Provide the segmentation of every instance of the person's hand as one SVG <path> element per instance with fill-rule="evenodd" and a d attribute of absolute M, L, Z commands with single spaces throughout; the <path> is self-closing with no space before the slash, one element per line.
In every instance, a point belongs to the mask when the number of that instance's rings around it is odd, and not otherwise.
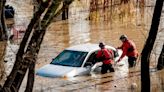
<path fill-rule="evenodd" d="M 117 62 L 118 61 L 114 62 L 114 64 L 112 65 L 116 66 Z"/>
<path fill-rule="evenodd" d="M 114 66 L 118 65 L 117 64 L 120 60 L 120 59 L 116 61 L 115 60 Z"/>
<path fill-rule="evenodd" d="M 118 49 L 120 49 L 120 47 L 115 48 Z"/>
<path fill-rule="evenodd" d="M 119 59 L 116 61 L 117 63 L 121 61 L 121 59 Z"/>

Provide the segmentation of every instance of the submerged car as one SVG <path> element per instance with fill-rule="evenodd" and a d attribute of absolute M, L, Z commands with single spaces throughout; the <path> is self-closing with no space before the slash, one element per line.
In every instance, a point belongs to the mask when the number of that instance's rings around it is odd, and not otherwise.
<path fill-rule="evenodd" d="M 72 77 L 82 75 L 89 74 L 93 68 L 91 68 L 95 65 L 96 59 L 95 57 L 97 53 L 100 49 L 98 45 L 99 44 L 93 44 L 89 43 L 87 44 L 83 44 L 70 47 L 69 47 L 64 50 L 58 55 L 54 59 L 53 58 L 51 63 L 46 65 L 42 67 L 38 70 L 37 70 L 36 74 L 41 76 L 48 77 Z M 114 51 L 115 55 L 114 59 L 115 61 L 118 60 L 118 59 L 122 53 L 122 51 L 120 50 L 116 50 L 114 47 L 106 45 L 107 50 L 108 49 L 112 49 Z M 101 67 L 96 67 L 95 70 Z M 101 66 L 100 63 L 99 65 Z"/>

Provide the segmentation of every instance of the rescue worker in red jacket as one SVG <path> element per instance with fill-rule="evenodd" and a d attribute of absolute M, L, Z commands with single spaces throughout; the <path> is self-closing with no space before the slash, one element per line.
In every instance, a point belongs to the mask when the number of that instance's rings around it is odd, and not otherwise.
<path fill-rule="evenodd" d="M 110 70 L 110 72 L 114 72 L 114 69 L 112 63 L 113 65 L 113 62 L 114 54 L 112 50 L 107 50 L 109 49 L 105 48 L 105 44 L 101 42 L 100 41 L 99 46 L 101 49 L 102 50 L 99 50 L 96 56 L 96 57 L 98 60 L 103 62 L 101 73 L 103 74 L 107 73 L 108 70 Z"/>
<path fill-rule="evenodd" d="M 138 52 L 136 48 L 136 46 L 134 42 L 128 39 L 126 35 L 122 35 L 121 34 L 120 39 L 122 42 L 123 43 L 122 46 L 117 48 L 118 49 L 122 49 L 123 52 L 120 58 L 117 62 L 121 61 L 124 56 L 126 55 L 128 58 L 129 68 L 135 66 L 136 65 L 136 61 L 138 56 Z"/>

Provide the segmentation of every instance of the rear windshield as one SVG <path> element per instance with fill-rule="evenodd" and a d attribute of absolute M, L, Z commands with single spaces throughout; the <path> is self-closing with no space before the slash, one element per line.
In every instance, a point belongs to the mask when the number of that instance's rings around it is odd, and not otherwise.
<path fill-rule="evenodd" d="M 51 63 L 51 64 L 58 65 L 66 66 L 79 67 L 81 66 L 88 52 L 75 51 L 69 50 L 65 50 L 62 52 L 54 59 L 53 60 Z"/>

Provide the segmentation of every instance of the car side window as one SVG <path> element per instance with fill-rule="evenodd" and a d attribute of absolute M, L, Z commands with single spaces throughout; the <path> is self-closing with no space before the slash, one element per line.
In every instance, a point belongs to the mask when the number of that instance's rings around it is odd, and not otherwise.
<path fill-rule="evenodd" d="M 96 55 L 98 51 L 97 51 L 93 53 L 89 56 L 89 57 L 84 66 L 92 65 L 96 63 Z"/>

